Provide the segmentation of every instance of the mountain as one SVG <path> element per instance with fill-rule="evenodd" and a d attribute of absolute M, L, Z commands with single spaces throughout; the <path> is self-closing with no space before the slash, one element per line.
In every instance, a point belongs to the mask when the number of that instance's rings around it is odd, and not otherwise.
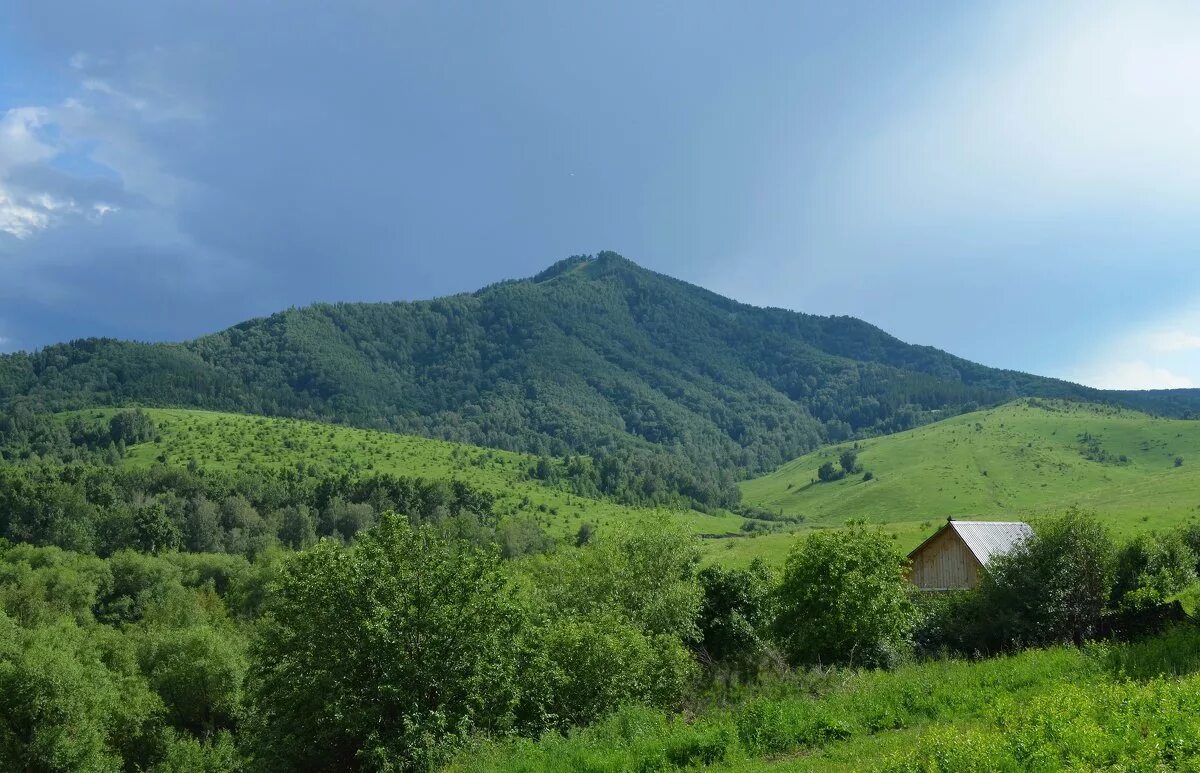
<path fill-rule="evenodd" d="M 909 345 L 860 320 L 749 306 L 640 267 L 613 253 L 563 260 L 533 278 L 495 284 L 476 292 L 421 302 L 321 304 L 254 319 L 215 334 L 178 344 L 147 344 L 104 339 L 81 340 L 0 358 L 0 405 L 23 412 L 131 403 L 191 407 L 324 420 L 541 454 L 587 453 L 595 460 L 604 492 L 648 504 L 675 494 L 702 504 L 729 505 L 736 498 L 735 479 L 764 471 L 827 442 L 901 431 L 953 414 L 1023 396 L 1074 397 L 1184 417 L 1200 408 L 1200 391 L 1106 392 L 1017 372 L 988 368 L 928 347 Z"/>
<path fill-rule="evenodd" d="M 767 475 L 741 484 L 746 504 L 803 519 L 805 526 L 841 526 L 851 517 L 894 526 L 909 523 L 918 539 L 947 517 L 1022 518 L 1078 506 L 1095 512 L 1119 533 L 1173 526 L 1200 517 L 1200 427 L 1194 422 L 1153 417 L 1143 413 L 1109 406 L 1051 400 L 1027 399 L 941 421 L 902 433 L 824 448 L 792 461 Z M 839 454 L 856 446 L 858 472 L 833 481 L 821 482 L 816 470 L 827 462 L 840 469 Z"/>

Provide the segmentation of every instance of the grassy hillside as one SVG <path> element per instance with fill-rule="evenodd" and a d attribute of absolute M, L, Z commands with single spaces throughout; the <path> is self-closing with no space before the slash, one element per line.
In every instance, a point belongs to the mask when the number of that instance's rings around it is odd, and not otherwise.
<path fill-rule="evenodd" d="M 528 473 L 538 458 L 529 455 L 481 448 L 457 443 L 304 421 L 182 409 L 148 409 L 160 431 L 159 441 L 130 446 L 125 463 L 134 467 L 162 463 L 227 471 L 260 466 L 287 468 L 301 464 L 327 472 L 382 473 L 437 479 L 459 479 L 497 495 L 496 509 L 501 515 L 533 514 L 551 534 L 572 539 L 584 521 L 599 527 L 616 520 L 635 518 L 672 518 L 699 535 L 738 533 L 744 519 L 730 514 L 708 515 L 691 510 L 626 507 L 608 500 L 581 497 L 531 478 Z M 90 410 L 81 413 L 87 417 L 106 418 L 112 410 Z"/>
<path fill-rule="evenodd" d="M 150 409 L 161 430 L 160 442 L 131 446 L 127 464 L 148 465 L 160 462 L 226 470 L 255 465 L 290 467 L 301 464 L 331 471 L 383 472 L 432 478 L 458 478 L 498 495 L 497 509 L 501 514 L 531 513 L 551 534 L 570 539 L 585 521 L 598 526 L 624 518 L 671 518 L 704 537 L 709 559 L 728 565 L 745 565 L 755 558 L 780 563 L 798 536 L 814 529 L 837 528 L 853 517 L 884 525 L 904 551 L 913 547 L 946 517 L 1023 518 L 1076 505 L 1095 510 L 1121 535 L 1200 517 L 1200 424 L 1193 421 L 1160 419 L 1137 412 L 1087 404 L 1024 399 L 992 410 L 967 414 L 896 435 L 859 442 L 859 463 L 876 477 L 864 483 L 861 473 L 832 483 L 812 483 L 818 467 L 854 443 L 831 446 L 792 461 L 770 475 L 741 483 L 746 502 L 774 513 L 804 517 L 799 526 L 760 524 L 764 533 L 746 533 L 747 520 L 727 512 L 713 515 L 682 509 L 628 507 L 609 500 L 582 497 L 530 477 L 535 456 L 419 437 L 304 421 L 182 409 Z M 112 413 L 107 409 L 84 412 L 92 417 Z"/>
<path fill-rule="evenodd" d="M 828 460 L 837 465 L 839 454 L 854 443 L 827 447 L 794 460 L 770 474 L 741 484 L 745 502 L 776 512 L 803 516 L 807 526 L 838 525 L 853 517 L 894 526 L 908 545 L 945 517 L 1024 517 L 1073 505 L 1097 511 L 1119 534 L 1182 522 L 1200 515 L 1200 422 L 1157 418 L 1131 410 L 1057 401 L 1021 400 L 993 409 L 962 415 L 899 434 L 858 442 L 860 466 L 875 477 L 865 482 L 861 473 L 833 482 L 816 482 L 818 468 Z"/>
<path fill-rule="evenodd" d="M 541 454 L 581 453 L 613 460 L 603 482 L 607 492 L 632 502 L 661 504 L 674 494 L 710 505 L 729 506 L 737 478 L 766 471 L 823 443 L 908 429 L 940 416 L 1021 396 L 1065 396 L 1114 402 L 1177 415 L 1200 409 L 1200 390 L 1132 393 L 1102 392 L 1051 379 L 984 367 L 929 347 L 909 345 L 860 320 L 752 307 L 640 267 L 612 253 L 564 260 L 536 277 L 493 285 L 475 293 L 413 303 L 323 304 L 248 321 L 218 333 L 180 344 L 149 344 L 91 339 L 0 357 L 0 409 L 58 410 L 133 403 L 309 418 Z"/>

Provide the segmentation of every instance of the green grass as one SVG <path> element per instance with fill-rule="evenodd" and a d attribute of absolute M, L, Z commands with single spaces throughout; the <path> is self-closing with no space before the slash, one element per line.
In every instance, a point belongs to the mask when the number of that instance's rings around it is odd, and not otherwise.
<path fill-rule="evenodd" d="M 598 725 L 563 736 L 485 743 L 460 755 L 448 769 L 459 772 L 601 771 L 707 769 L 726 771 L 895 770 L 1159 769 L 1194 768 L 1200 761 L 1200 641 L 1200 630 L 1187 626 L 1134 644 L 1097 644 L 1084 649 L 1057 647 L 975 662 L 949 660 L 912 664 L 887 672 L 829 672 L 769 685 L 679 715 L 643 708 L 622 709 Z"/>
<path fill-rule="evenodd" d="M 757 557 L 779 565 L 796 540 L 815 529 L 840 528 L 848 519 L 865 519 L 889 532 L 903 552 L 915 546 L 949 516 L 1021 519 L 1076 506 L 1094 510 L 1122 537 L 1144 529 L 1169 527 L 1200 517 L 1200 422 L 1160 419 L 1128 410 L 1063 402 L 1022 400 L 990 410 L 966 414 L 903 433 L 859 442 L 859 463 L 876 478 L 866 483 L 859 474 L 833 483 L 812 483 L 817 467 L 853 444 L 834 445 L 791 461 L 773 473 L 741 484 L 745 502 L 772 512 L 804 517 L 802 525 L 749 537 L 740 529 L 746 520 L 734 514 L 628 507 L 607 500 L 578 497 L 527 476 L 535 458 L 527 455 L 417 437 L 312 422 L 183 409 L 149 409 L 163 431 L 160 443 L 133 446 L 127 464 L 149 466 L 165 455 L 168 463 L 226 470 L 262 465 L 290 468 L 300 463 L 322 469 L 460 479 L 498 495 L 498 512 L 532 514 L 553 534 L 570 539 L 585 520 L 598 526 L 625 519 L 670 518 L 700 536 L 707 562 L 744 566 Z M 1081 435 L 1089 434 L 1108 461 L 1087 459 Z M 92 409 L 83 415 L 104 417 L 112 411 Z"/>
<path fill-rule="evenodd" d="M 745 503 L 776 512 L 804 517 L 806 526 L 837 526 L 854 517 L 881 524 L 898 535 L 901 546 L 911 548 L 948 516 L 1020 519 L 1073 506 L 1094 510 L 1120 537 L 1147 528 L 1168 527 L 1200 517 L 1200 422 L 1157 418 L 1132 411 L 1094 405 L 1024 399 L 990 410 L 966 414 L 894 435 L 859 442 L 859 464 L 876 478 L 864 482 L 860 473 L 832 483 L 813 483 L 819 466 L 855 444 L 844 442 L 795 459 L 773 473 L 741 484 Z M 1100 460 L 1087 458 L 1086 434 L 1094 438 Z M 1175 467 L 1176 456 L 1183 458 L 1183 466 Z"/>
<path fill-rule="evenodd" d="M 293 468 L 300 464 L 329 472 L 345 471 L 363 475 L 384 473 L 436 479 L 459 479 L 497 495 L 496 510 L 505 517 L 520 513 L 532 515 L 551 533 L 566 539 L 573 538 L 582 523 L 589 522 L 599 527 L 621 520 L 670 518 L 698 535 L 738 534 L 744 519 L 728 513 L 710 515 L 690 510 L 627 507 L 611 501 L 577 496 L 529 477 L 528 470 L 537 460 L 533 456 L 425 438 L 298 420 L 183 409 L 146 409 L 160 428 L 160 441 L 131 446 L 124 464 L 140 468 L 161 462 L 182 467 L 194 462 L 201 468 L 230 472 L 258 467 Z M 79 411 L 85 417 L 103 419 L 113 413 L 111 409 Z M 706 539 L 704 545 L 722 540 Z"/>

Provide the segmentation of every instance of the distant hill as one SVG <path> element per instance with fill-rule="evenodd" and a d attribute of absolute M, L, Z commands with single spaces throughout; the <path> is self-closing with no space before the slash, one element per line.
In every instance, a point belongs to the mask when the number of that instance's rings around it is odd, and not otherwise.
<path fill-rule="evenodd" d="M 1107 402 L 1180 417 L 1200 409 L 1200 391 L 1103 392 L 1051 379 L 985 367 L 928 347 L 908 345 L 857 318 L 817 316 L 749 306 L 639 267 L 614 253 L 564 260 L 531 279 L 500 283 L 472 293 L 422 302 L 316 305 L 246 322 L 218 333 L 179 344 L 149 344 L 90 338 L 0 358 L 0 407 L 36 411 L 134 403 L 308 418 L 406 432 L 537 454 L 587 453 L 595 459 L 606 493 L 644 504 L 663 501 L 666 491 L 702 505 L 732 505 L 736 479 L 767 470 L 828 442 L 900 431 L 940 418 L 1022 396 L 1070 397 Z"/>
<path fill-rule="evenodd" d="M 495 513 L 502 517 L 531 517 L 551 535 L 569 542 L 585 522 L 602 529 L 615 522 L 633 519 L 670 518 L 696 533 L 737 533 L 744 520 L 731 514 L 707 515 L 688 510 L 657 510 L 624 506 L 602 498 L 572 493 L 567 482 L 557 486 L 531 477 L 530 472 L 538 460 L 532 456 L 419 437 L 294 420 L 182 409 L 147 409 L 156 425 L 157 440 L 130 445 L 122 466 L 144 468 L 160 464 L 230 473 L 261 468 L 292 469 L 299 465 L 320 473 L 355 477 L 388 474 L 432 480 L 460 480 L 495 497 Z M 104 420 L 114 412 L 110 408 L 81 412 L 86 421 Z"/>
<path fill-rule="evenodd" d="M 859 472 L 832 482 L 815 482 L 818 468 L 828 461 L 839 467 L 838 456 L 855 443 L 831 446 L 793 460 L 773 473 L 741 484 L 746 504 L 789 515 L 802 515 L 806 526 L 840 526 L 853 517 L 878 523 L 909 524 L 914 532 L 927 535 L 931 530 L 914 524 L 937 524 L 949 517 L 1020 518 L 1075 506 L 1096 511 L 1120 533 L 1166 526 L 1200 518 L 1200 425 L 1194 422 L 1156 418 L 1139 412 L 1102 406 L 1032 399 L 957 417 L 898 434 L 858 442 Z M 874 479 L 863 480 L 868 470 Z"/>

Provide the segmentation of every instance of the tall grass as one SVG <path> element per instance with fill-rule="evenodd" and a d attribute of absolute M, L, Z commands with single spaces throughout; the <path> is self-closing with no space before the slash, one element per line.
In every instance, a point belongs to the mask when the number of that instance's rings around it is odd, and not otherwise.
<path fill-rule="evenodd" d="M 716 706 L 693 714 L 672 716 L 640 707 L 626 707 L 599 724 L 564 736 L 550 735 L 538 740 L 488 741 L 454 759 L 450 771 L 650 771 L 761 761 L 888 731 L 977 720 L 989 721 L 1009 707 L 1023 707 L 1075 684 L 1102 685 L 1119 683 L 1121 668 L 1150 670 L 1156 662 L 1180 669 L 1184 667 L 1169 658 L 1178 650 L 1172 646 L 1139 645 L 1135 653 L 1126 653 L 1120 646 L 1079 649 L 1064 647 L 1030 651 L 1013 656 L 975 662 L 952 660 L 907 665 L 893 671 L 831 672 L 820 680 L 806 680 L 798 685 L 770 684 L 751 692 L 732 705 Z M 923 764 L 923 759 L 876 762 L 898 765 Z M 1185 635 L 1200 648 L 1200 636 L 1190 630 Z M 978 743 L 996 741 L 985 733 Z"/>

